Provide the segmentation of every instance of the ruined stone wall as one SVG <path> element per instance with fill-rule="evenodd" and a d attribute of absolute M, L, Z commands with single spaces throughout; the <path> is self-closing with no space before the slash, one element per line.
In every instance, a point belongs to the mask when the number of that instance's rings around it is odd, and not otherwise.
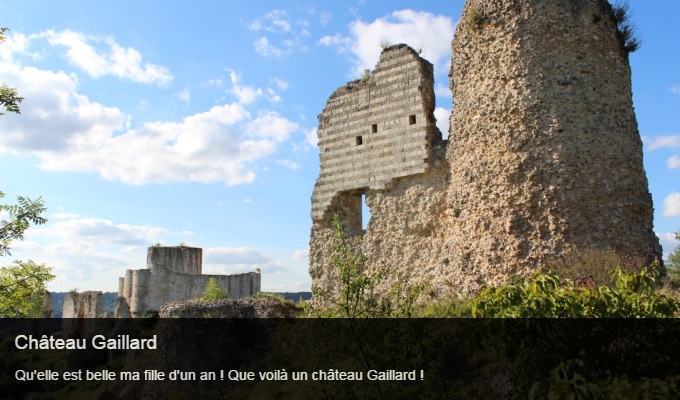
<path fill-rule="evenodd" d="M 73 292 L 69 292 L 64 296 L 62 314 L 62 318 L 97 318 L 102 315 L 103 293 L 100 291 L 87 291 L 79 293 Z"/>
<path fill-rule="evenodd" d="M 438 204 L 443 204 L 448 170 L 444 166 L 444 147 L 434 116 L 433 66 L 407 45 L 396 45 L 384 49 L 377 65 L 366 82 L 351 82 L 335 91 L 328 101 L 319 119 L 320 174 L 312 196 L 312 216 L 313 222 L 310 246 L 310 272 L 315 286 L 332 288 L 333 272 L 329 265 L 330 247 L 333 237 L 332 219 L 335 214 L 341 217 L 350 235 L 362 234 L 362 194 L 371 213 L 362 247 L 371 260 L 372 269 L 385 264 L 396 270 L 425 271 L 430 258 L 437 257 L 426 252 L 439 253 L 432 241 L 437 226 Z"/>
<path fill-rule="evenodd" d="M 202 249 L 189 247 L 169 247 L 155 246 L 148 249 L 147 264 L 147 269 L 135 270 L 127 270 L 125 277 L 119 279 L 119 291 L 116 306 L 116 315 L 120 317 L 140 317 L 150 310 L 158 311 L 164 303 L 175 301 L 181 301 L 201 298 L 210 278 L 215 278 L 217 285 L 222 289 L 227 291 L 231 299 L 246 297 L 259 293 L 261 289 L 261 276 L 259 271 L 255 272 L 225 275 L 207 275 L 199 274 L 202 270 Z M 197 274 L 182 271 L 199 272 Z"/>
<path fill-rule="evenodd" d="M 440 141 L 431 124 L 417 132 L 391 131 L 392 142 L 411 142 L 428 150 L 422 170 L 392 176 L 391 185 L 373 186 L 371 177 L 381 174 L 382 163 L 371 163 L 379 154 L 345 150 L 332 153 L 331 143 L 343 143 L 343 149 L 351 149 L 359 127 L 368 127 L 386 111 L 366 103 L 363 96 L 348 97 L 351 86 L 340 88 L 332 95 L 319 119 L 320 174 L 312 199 L 312 228 L 310 246 L 310 271 L 314 286 L 333 293 L 333 271 L 329 260 L 332 238 L 331 215 L 338 214 L 349 228 L 347 233 L 360 235 L 360 249 L 367 257 L 366 270 L 381 268 L 406 277 L 413 283 L 427 281 L 435 293 L 465 292 L 487 284 L 499 284 L 515 274 L 523 274 L 545 265 L 548 258 L 562 254 L 570 246 L 612 248 L 622 255 L 661 256 L 661 250 L 653 229 L 653 208 L 642 161 L 642 146 L 633 109 L 628 56 L 618 40 L 610 6 L 605 0 L 513 0 L 503 1 L 467 0 L 452 43 L 451 85 L 454 103 L 450 120 L 451 132 L 448 141 Z M 413 106 L 418 102 L 427 122 L 435 120 L 431 73 L 414 61 L 411 69 L 392 70 L 382 62 L 393 49 L 385 50 L 375 70 L 390 71 L 390 80 L 408 91 L 416 71 L 421 74 Z M 371 217 L 366 232 L 356 229 L 357 192 L 365 194 Z M 340 97 L 346 123 L 334 129 L 330 139 L 326 115 L 335 108 Z M 356 161 L 365 155 L 372 160 Z"/>

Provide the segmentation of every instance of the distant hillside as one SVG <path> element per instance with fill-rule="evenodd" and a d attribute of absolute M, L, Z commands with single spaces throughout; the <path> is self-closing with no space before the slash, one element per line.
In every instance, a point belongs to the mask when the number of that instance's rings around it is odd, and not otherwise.
<path fill-rule="evenodd" d="M 51 292 L 52 298 L 52 303 L 53 317 L 57 318 L 61 318 L 62 315 L 64 298 L 69 292 Z M 103 304 L 102 306 L 103 312 L 110 316 L 113 315 L 117 293 L 115 292 L 103 292 Z M 307 301 L 311 299 L 312 293 L 310 292 L 285 292 L 283 293 L 274 293 L 283 297 L 287 300 L 293 301 L 297 303 L 301 301 Z"/>

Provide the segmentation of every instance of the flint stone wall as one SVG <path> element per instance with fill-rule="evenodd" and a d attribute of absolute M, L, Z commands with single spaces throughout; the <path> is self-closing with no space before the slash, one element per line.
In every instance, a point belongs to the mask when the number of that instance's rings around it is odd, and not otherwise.
<path fill-rule="evenodd" d="M 628 57 L 618 39 L 610 5 L 604 0 L 521 0 L 499 1 L 467 0 L 454 37 L 450 77 L 453 100 L 449 140 L 441 142 L 434 133 L 432 73 L 418 60 L 399 70 L 383 63 L 392 57 L 418 56 L 402 47 L 385 49 L 376 67 L 405 92 L 422 94 L 413 97 L 412 109 L 422 109 L 424 120 L 433 122 L 419 131 L 391 130 L 390 142 L 426 148 L 420 172 L 399 166 L 389 185 L 372 185 L 372 178 L 388 167 L 374 162 L 386 147 L 360 154 L 352 144 L 362 127 L 370 127 L 371 121 L 394 115 L 365 101 L 365 96 L 351 97 L 349 87 L 340 88 L 332 95 L 319 118 L 320 175 L 312 197 L 312 224 L 310 244 L 310 270 L 313 286 L 333 294 L 337 285 L 330 260 L 330 246 L 333 240 L 332 218 L 335 213 L 344 221 L 348 235 L 358 235 L 357 249 L 367 256 L 366 272 L 385 269 L 394 277 L 402 274 L 410 283 L 429 282 L 433 295 L 468 292 L 486 284 L 501 284 L 515 274 L 524 274 L 546 265 L 549 258 L 558 256 L 571 246 L 611 248 L 623 256 L 661 257 L 661 249 L 653 228 L 653 208 L 642 160 L 642 145 L 633 108 Z M 336 108 L 341 97 L 344 125 L 333 129 L 331 139 L 326 115 Z M 361 230 L 361 193 L 371 213 L 366 232 Z M 332 152 L 334 143 L 340 143 L 349 150 Z M 387 282 L 377 290 L 387 290 L 394 282 Z M 396 164 L 386 160 L 389 169 Z"/>

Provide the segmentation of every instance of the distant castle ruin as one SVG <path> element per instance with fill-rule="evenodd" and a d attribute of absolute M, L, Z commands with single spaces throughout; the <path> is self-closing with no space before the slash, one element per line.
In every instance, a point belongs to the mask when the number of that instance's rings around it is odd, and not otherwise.
<path fill-rule="evenodd" d="M 128 269 L 125 276 L 119 279 L 119 288 L 116 302 L 115 317 L 141 317 L 148 311 L 159 311 L 162 305 L 171 302 L 202 298 L 210 278 L 215 278 L 217 285 L 228 292 L 230 299 L 246 297 L 259 293 L 261 289 L 261 275 L 259 269 L 253 272 L 225 275 L 202 275 L 202 249 L 198 248 L 182 246 L 173 247 L 157 246 L 148 247 L 147 260 L 147 269 L 134 270 Z"/>
<path fill-rule="evenodd" d="M 536 270 L 571 246 L 611 248 L 621 255 L 661 257 L 661 249 L 653 228 L 653 206 L 642 161 L 642 145 L 633 108 L 628 53 L 618 33 L 610 4 L 605 0 L 467 0 L 453 40 L 450 79 L 453 101 L 449 138 L 443 141 L 434 117 L 433 66 L 405 44 L 385 48 L 373 73 L 365 79 L 348 83 L 333 92 L 319 118 L 320 173 L 312 194 L 310 268 L 314 287 L 333 293 L 333 272 L 329 261 L 333 237 L 332 218 L 339 214 L 349 234 L 359 236 L 369 272 L 381 268 L 407 277 L 411 283 L 429 282 L 437 293 L 460 293 L 504 282 L 511 276 Z M 366 231 L 362 230 L 362 197 L 371 213 Z"/>

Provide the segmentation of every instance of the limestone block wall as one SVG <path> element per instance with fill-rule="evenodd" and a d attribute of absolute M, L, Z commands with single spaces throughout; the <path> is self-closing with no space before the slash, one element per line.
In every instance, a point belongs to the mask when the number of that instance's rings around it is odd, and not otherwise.
<path fill-rule="evenodd" d="M 442 137 L 435 125 L 432 64 L 422 58 L 411 48 L 405 45 L 395 45 L 384 50 L 376 67 L 368 79 L 348 83 L 334 92 L 319 117 L 318 136 L 321 170 L 312 195 L 312 220 L 322 219 L 335 197 L 341 193 L 361 193 L 368 189 L 385 189 L 390 187 L 393 179 L 427 172 L 432 162 L 432 145 Z M 347 204 L 351 209 L 358 204 Z"/>
<path fill-rule="evenodd" d="M 135 317 L 143 316 L 148 310 L 159 310 L 164 303 L 175 301 L 181 301 L 201 298 L 210 278 L 214 278 L 220 288 L 228 291 L 229 297 L 234 299 L 251 296 L 261 291 L 261 276 L 259 270 L 255 272 L 226 275 L 202 275 L 202 249 L 182 246 L 178 247 L 169 247 L 155 246 L 148 249 L 147 258 L 147 269 L 135 270 L 127 270 L 125 277 L 119 279 L 119 289 L 116 307 L 116 315 L 120 317 L 130 316 Z"/>

